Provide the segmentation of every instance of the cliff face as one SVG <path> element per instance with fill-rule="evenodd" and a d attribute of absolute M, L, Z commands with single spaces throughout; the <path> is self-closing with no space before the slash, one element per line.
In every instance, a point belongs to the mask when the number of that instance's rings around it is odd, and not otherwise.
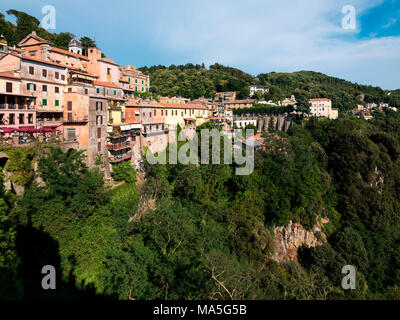
<path fill-rule="evenodd" d="M 274 232 L 275 233 L 274 240 L 274 253 L 272 259 L 278 262 L 282 262 L 297 261 L 297 252 L 298 248 L 304 245 L 308 247 L 313 247 L 322 245 L 321 241 L 317 240 L 316 234 L 320 231 L 321 237 L 325 239 L 325 234 L 322 233 L 321 229 L 323 225 L 330 221 L 326 218 L 321 219 L 321 224 L 316 224 L 312 230 L 308 231 L 299 223 L 294 223 L 290 222 L 289 225 L 283 226 L 275 227 Z"/>

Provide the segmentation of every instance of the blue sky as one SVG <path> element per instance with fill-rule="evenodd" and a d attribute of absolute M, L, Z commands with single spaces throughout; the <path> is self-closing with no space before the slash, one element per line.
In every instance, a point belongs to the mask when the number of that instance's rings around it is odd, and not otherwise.
<path fill-rule="evenodd" d="M 105 54 L 121 64 L 132 64 L 137 66 L 166 65 L 204 62 L 207 66 L 216 62 L 239 68 L 253 75 L 266 72 L 289 72 L 303 70 L 313 70 L 362 84 L 376 85 L 386 89 L 400 89 L 400 0 L 217 0 L 150 0 L 146 1 L 126 0 L 67 1 L 55 0 L 2 0 L 0 6 L 1 13 L 11 8 L 27 12 L 42 20 L 42 6 L 50 4 L 56 8 L 56 32 L 70 31 L 79 37 L 86 35 L 96 39 L 98 45 Z M 342 8 L 345 4 L 354 6 L 356 14 L 356 29 L 342 29 Z"/>

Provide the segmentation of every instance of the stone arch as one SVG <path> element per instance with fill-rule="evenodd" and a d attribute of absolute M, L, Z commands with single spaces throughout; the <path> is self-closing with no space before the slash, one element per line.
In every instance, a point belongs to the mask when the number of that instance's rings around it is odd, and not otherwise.
<path fill-rule="evenodd" d="M 9 159 L 9 156 L 4 152 L 0 152 L 0 167 L 3 168 L 4 168 L 6 164 Z"/>

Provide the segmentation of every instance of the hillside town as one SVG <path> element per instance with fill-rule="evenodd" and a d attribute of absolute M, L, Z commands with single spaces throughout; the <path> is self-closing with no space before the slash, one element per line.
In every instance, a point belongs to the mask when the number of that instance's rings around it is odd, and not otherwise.
<path fill-rule="evenodd" d="M 256 127 L 259 133 L 266 131 L 271 124 L 275 129 L 287 131 L 291 124 L 291 118 L 286 116 L 264 118 L 254 114 L 234 115 L 234 109 L 251 109 L 255 104 L 273 106 L 296 106 L 297 102 L 293 95 L 277 103 L 257 98 L 269 92 L 268 86 L 254 85 L 249 86 L 250 95 L 245 99 L 237 99 L 237 92 L 216 92 L 214 99 L 200 98 L 193 100 L 181 97 L 154 97 L 150 91 L 150 78 L 132 65 L 120 65 L 109 57 L 105 57 L 101 49 L 95 47 L 87 49 L 87 55 L 83 55 L 82 43 L 76 38 L 70 41 L 68 51 L 56 47 L 49 41 L 40 37 L 33 31 L 20 41 L 17 46 L 9 46 L 4 36 L 0 36 L 0 132 L 2 144 L 15 146 L 29 144 L 34 142 L 59 141 L 67 151 L 70 148 L 84 151 L 88 166 L 101 165 L 106 177 L 112 177 L 112 165 L 129 160 L 134 167 L 138 167 L 146 147 L 151 147 L 153 152 L 159 152 L 166 148 L 168 139 L 164 136 L 175 132 L 178 127 L 190 131 L 206 122 L 210 122 L 219 126 L 229 134 L 234 128 L 244 128 L 249 125 Z M 319 97 L 310 99 L 310 116 L 338 119 L 339 110 L 334 108 L 330 99 Z M 375 104 L 357 105 L 354 114 L 368 118 L 368 111 L 381 106 Z"/>

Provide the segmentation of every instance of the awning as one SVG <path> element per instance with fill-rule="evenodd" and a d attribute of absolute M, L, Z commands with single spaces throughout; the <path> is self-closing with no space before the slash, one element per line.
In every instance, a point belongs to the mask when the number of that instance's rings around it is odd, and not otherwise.
<path fill-rule="evenodd" d="M 3 133 L 11 133 L 17 130 L 16 128 L 12 128 L 7 127 L 3 128 L 0 128 L 0 132 Z"/>
<path fill-rule="evenodd" d="M 131 127 L 131 129 L 142 129 L 143 128 L 142 124 L 132 124 Z"/>
<path fill-rule="evenodd" d="M 184 118 L 185 121 L 196 121 L 196 119 L 192 118 Z"/>

